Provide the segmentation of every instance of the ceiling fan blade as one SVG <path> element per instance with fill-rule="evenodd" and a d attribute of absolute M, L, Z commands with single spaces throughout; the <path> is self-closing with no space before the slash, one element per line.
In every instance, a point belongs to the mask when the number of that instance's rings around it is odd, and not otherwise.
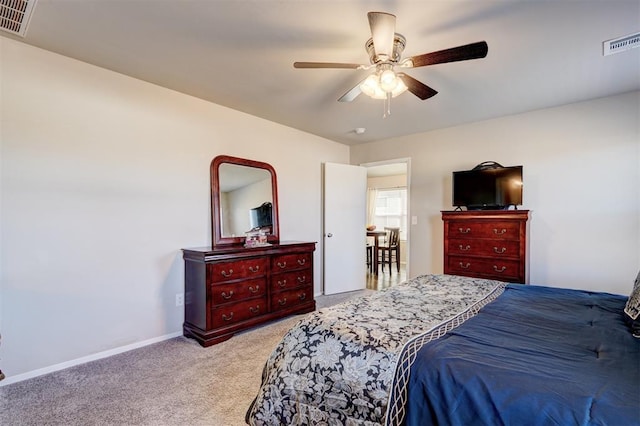
<path fill-rule="evenodd" d="M 374 50 L 377 56 L 385 56 L 384 60 L 391 58 L 393 54 L 393 49 L 395 30 L 396 17 L 395 15 L 383 12 L 370 12 L 367 14 L 369 22 L 373 41 Z"/>
<path fill-rule="evenodd" d="M 365 81 L 363 80 L 362 80 L 338 99 L 338 102 L 351 102 L 357 98 L 362 92 L 360 88 L 360 85 Z"/>
<path fill-rule="evenodd" d="M 327 68 L 350 69 L 357 69 L 362 66 L 361 64 L 341 63 L 317 62 L 294 62 L 294 68 L 301 68 L 314 69 Z"/>
<path fill-rule="evenodd" d="M 439 51 L 424 54 L 411 57 L 410 59 L 413 64 L 413 67 L 419 67 L 436 64 L 468 60 L 482 58 L 486 57 L 488 50 L 488 46 L 486 42 L 482 41 Z"/>
<path fill-rule="evenodd" d="M 438 92 L 423 83 L 408 75 L 403 73 L 399 73 L 398 75 L 406 86 L 409 91 L 422 100 L 435 96 Z"/>

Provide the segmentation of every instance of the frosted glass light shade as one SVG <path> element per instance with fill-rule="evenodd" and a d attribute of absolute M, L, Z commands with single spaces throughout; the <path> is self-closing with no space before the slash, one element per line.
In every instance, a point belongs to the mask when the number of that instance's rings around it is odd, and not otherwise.
<path fill-rule="evenodd" d="M 362 92 L 374 99 L 387 99 L 387 93 L 391 93 L 392 98 L 404 93 L 407 89 L 407 87 L 401 79 L 391 70 L 386 70 L 381 73 L 375 73 L 368 76 L 360 86 Z"/>

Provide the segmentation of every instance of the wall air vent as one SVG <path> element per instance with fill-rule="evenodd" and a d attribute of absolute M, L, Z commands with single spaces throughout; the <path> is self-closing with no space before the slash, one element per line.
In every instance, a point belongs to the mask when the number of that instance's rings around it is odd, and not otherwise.
<path fill-rule="evenodd" d="M 625 36 L 603 42 L 603 55 L 606 56 L 621 52 L 635 48 L 640 47 L 640 32 L 636 32 Z"/>
<path fill-rule="evenodd" d="M 0 30 L 24 37 L 28 26 L 33 9 L 37 0 L 0 0 Z"/>

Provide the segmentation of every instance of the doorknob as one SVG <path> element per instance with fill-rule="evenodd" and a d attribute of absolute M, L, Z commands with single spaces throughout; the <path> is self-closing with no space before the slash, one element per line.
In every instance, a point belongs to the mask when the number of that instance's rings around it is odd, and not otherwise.
<path fill-rule="evenodd" d="M 332 233 L 328 233 L 327 236 L 329 238 L 330 238 L 334 235 Z"/>

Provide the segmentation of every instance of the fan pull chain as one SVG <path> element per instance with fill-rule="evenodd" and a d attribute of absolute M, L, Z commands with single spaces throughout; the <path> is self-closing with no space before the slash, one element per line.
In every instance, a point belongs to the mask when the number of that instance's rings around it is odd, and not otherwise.
<path fill-rule="evenodd" d="M 387 92 L 386 95 L 386 97 L 384 101 L 384 109 L 383 118 L 386 118 L 390 116 L 391 114 L 390 106 L 391 102 L 392 95 L 391 92 Z"/>

